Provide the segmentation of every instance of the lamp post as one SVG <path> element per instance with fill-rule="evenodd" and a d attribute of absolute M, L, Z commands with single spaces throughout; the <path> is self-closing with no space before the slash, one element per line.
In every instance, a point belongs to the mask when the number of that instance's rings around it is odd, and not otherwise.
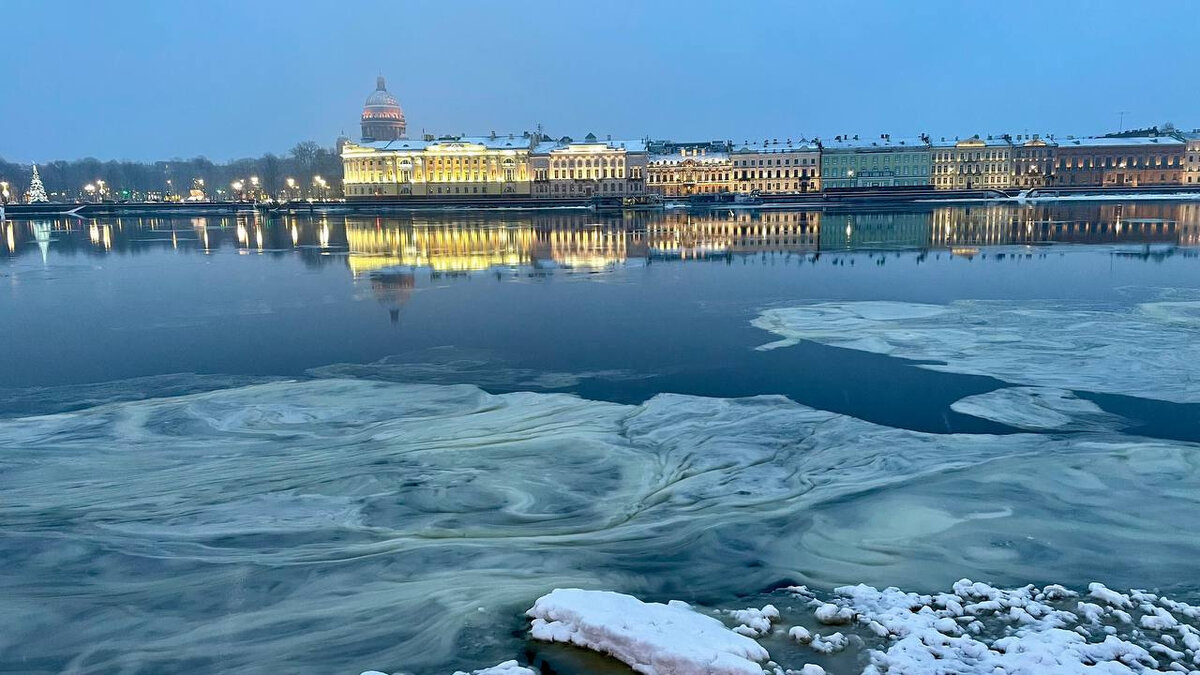
<path fill-rule="evenodd" d="M 85 184 L 84 189 L 88 195 L 88 199 L 91 200 L 94 198 L 97 187 L 93 184 L 90 183 L 86 185 Z"/>
<path fill-rule="evenodd" d="M 232 182 L 231 187 L 233 190 L 235 195 L 235 199 L 239 200 L 239 201 L 243 199 L 242 191 L 245 184 L 239 179 Z"/>
<path fill-rule="evenodd" d="M 288 188 L 288 193 L 287 198 L 290 199 L 294 198 L 294 194 L 296 183 L 295 179 L 291 177 L 287 177 L 286 181 Z"/>
<path fill-rule="evenodd" d="M 98 187 L 97 192 L 98 196 L 101 201 L 104 199 L 105 189 L 105 181 L 97 179 L 96 183 Z"/>
<path fill-rule="evenodd" d="M 253 197 L 254 201 L 258 201 L 259 197 L 259 178 L 256 176 L 251 176 L 250 178 L 252 189 Z"/>

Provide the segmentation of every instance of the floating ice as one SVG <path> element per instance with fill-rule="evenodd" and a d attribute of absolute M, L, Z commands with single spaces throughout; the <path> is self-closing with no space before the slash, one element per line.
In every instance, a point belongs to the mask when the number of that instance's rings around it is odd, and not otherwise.
<path fill-rule="evenodd" d="M 1144 632 L 1127 625 L 1129 621 L 1114 620 L 1105 608 L 1071 611 L 1063 607 L 1065 598 L 1075 595 L 1058 586 L 1003 589 L 964 579 L 955 584 L 951 593 L 924 594 L 908 593 L 895 588 L 881 590 L 863 585 L 836 588 L 834 603 L 856 614 L 858 623 L 869 630 L 863 634 L 884 639 L 868 649 L 870 662 L 864 675 L 954 673 L 964 675 L 1063 673 L 1140 673 L 1150 671 L 1190 671 L 1200 664 L 1200 652 L 1191 648 L 1176 649 L 1180 641 L 1164 632 L 1176 630 L 1181 637 L 1195 635 L 1195 626 L 1180 623 L 1168 608 L 1179 604 L 1155 598 L 1159 605 L 1147 601 L 1137 608 Z M 1093 583 L 1089 594 L 1111 606 L 1131 607 L 1130 597 Z"/>
<path fill-rule="evenodd" d="M 539 599 L 527 613 L 532 619 L 532 635 L 535 639 L 568 643 L 610 655 L 646 675 L 667 675 L 687 673 L 710 675 L 761 675 L 763 669 L 757 664 L 768 659 L 767 650 L 750 638 L 730 630 L 718 620 L 697 612 L 685 603 L 674 601 L 668 604 L 645 603 L 632 596 L 610 592 L 573 589 L 557 589 Z"/>
<path fill-rule="evenodd" d="M 1130 395 L 1181 402 L 1200 402 L 1200 301 L 1155 301 L 1128 306 L 1056 301 L 956 301 L 945 306 L 900 302 L 832 302 L 765 310 L 752 324 L 784 339 L 759 348 L 767 349 L 790 345 L 802 340 L 916 360 L 939 362 L 920 367 L 949 372 L 989 376 L 1017 384 Z"/>
<path fill-rule="evenodd" d="M 0 509 L 5 525 L 0 551 L 10 573 L 0 576 L 0 666 L 31 662 L 103 672 L 131 667 L 170 672 L 204 659 L 225 672 L 272 666 L 300 671 L 344 653 L 356 663 L 396 662 L 419 672 L 443 672 L 516 656 L 500 641 L 483 640 L 554 587 L 611 587 L 653 599 L 734 597 L 787 580 L 825 588 L 850 582 L 946 584 L 968 572 L 1008 583 L 1027 578 L 1085 578 L 1107 560 L 1123 560 L 1105 581 L 1129 585 L 1191 582 L 1200 553 L 1193 526 L 1200 518 L 1200 456 L 1192 445 L 1097 435 L 1072 437 L 935 435 L 884 427 L 771 396 L 730 400 L 662 394 L 641 405 L 618 405 L 561 394 L 487 394 L 474 387 L 331 379 L 281 382 L 169 398 L 117 403 L 61 414 L 0 420 Z M 371 653 L 364 645 L 386 645 L 386 654 Z"/>
<path fill-rule="evenodd" d="M 1090 401 L 1077 398 L 1069 391 L 1044 387 L 1010 387 L 964 398 L 952 404 L 951 409 L 959 413 L 990 420 L 1015 427 L 1032 430 L 1099 427 L 1106 423 L 1114 422 L 1117 418 L 1107 413 Z"/>
<path fill-rule="evenodd" d="M 529 668 L 522 666 L 515 660 L 509 660 L 491 667 L 472 671 L 468 673 L 464 671 L 456 671 L 453 675 L 538 675 L 537 672 Z"/>

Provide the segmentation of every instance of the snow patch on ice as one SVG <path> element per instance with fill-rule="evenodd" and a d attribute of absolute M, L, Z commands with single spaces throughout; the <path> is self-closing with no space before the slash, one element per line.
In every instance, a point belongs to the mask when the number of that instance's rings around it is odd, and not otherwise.
<path fill-rule="evenodd" d="M 666 604 L 644 602 L 632 596 L 611 592 L 574 589 L 557 589 L 538 599 L 527 614 L 532 620 L 532 636 L 539 640 L 568 643 L 610 655 L 646 675 L 669 675 L 675 673 L 705 673 L 711 675 L 761 675 L 763 669 L 757 664 L 768 659 L 767 650 L 750 638 L 736 633 L 714 618 L 697 612 L 685 603 L 676 601 Z"/>

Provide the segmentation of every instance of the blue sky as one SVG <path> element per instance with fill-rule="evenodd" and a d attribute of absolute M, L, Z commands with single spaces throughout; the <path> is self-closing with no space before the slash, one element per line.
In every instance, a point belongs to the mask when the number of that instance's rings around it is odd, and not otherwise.
<path fill-rule="evenodd" d="M 1200 126 L 1200 10 L 1196 2 L 1014 1 L 713 2 L 702 0 L 480 2 L 470 1 L 291 2 L 206 0 L 202 2 L 8 0 L 1 5 L 4 63 L 0 80 L 0 157 L 21 162 L 81 157 L 149 159 L 205 155 L 215 160 L 285 151 L 301 139 L 331 145 L 340 131 L 355 135 L 360 105 L 381 72 L 405 108 L 411 134 L 531 130 L 539 122 L 554 135 L 745 139 L 830 136 L 842 133 L 945 136 L 1027 131 L 1086 134 L 1113 130 L 1124 110 L 1126 127 L 1171 121 L 1188 128 Z"/>

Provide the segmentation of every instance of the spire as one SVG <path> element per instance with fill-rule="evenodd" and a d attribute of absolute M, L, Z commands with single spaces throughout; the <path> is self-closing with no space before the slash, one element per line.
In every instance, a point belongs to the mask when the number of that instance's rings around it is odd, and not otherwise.
<path fill-rule="evenodd" d="M 385 78 L 381 75 L 377 77 L 377 91 L 385 91 L 386 87 Z"/>

